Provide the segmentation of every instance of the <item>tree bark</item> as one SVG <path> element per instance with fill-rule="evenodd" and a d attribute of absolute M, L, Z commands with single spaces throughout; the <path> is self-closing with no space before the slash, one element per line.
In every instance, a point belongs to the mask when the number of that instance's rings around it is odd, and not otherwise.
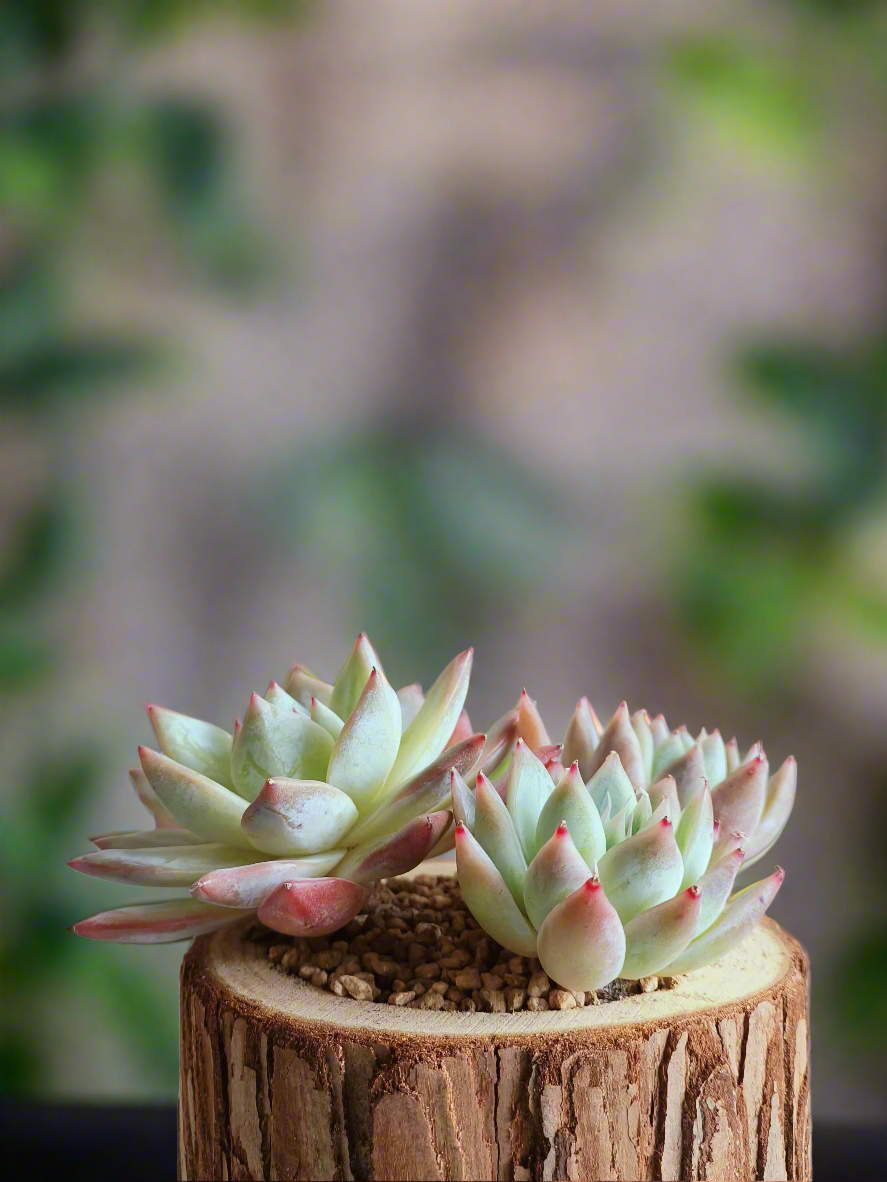
<path fill-rule="evenodd" d="M 765 920 L 740 948 L 715 965 L 682 978 L 676 988 L 570 1011 L 505 1015 L 414 1011 L 335 997 L 273 968 L 258 947 L 242 939 L 243 925 L 197 940 L 183 962 L 180 1113 L 180 1178 L 185 1179 L 432 1179 L 627 1179 L 807 1179 L 811 1178 L 807 1007 L 808 965 L 802 948 L 773 922 Z"/>

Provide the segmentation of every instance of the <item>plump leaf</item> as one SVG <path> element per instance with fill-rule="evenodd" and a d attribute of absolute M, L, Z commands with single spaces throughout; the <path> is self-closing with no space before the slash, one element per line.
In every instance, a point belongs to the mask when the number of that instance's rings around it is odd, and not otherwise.
<path fill-rule="evenodd" d="M 276 777 L 266 781 L 256 798 L 243 813 L 241 828 L 253 847 L 267 853 L 290 857 L 318 853 L 336 846 L 354 823 L 358 815 L 356 806 L 348 795 L 332 785 L 324 782 Z"/>
<path fill-rule="evenodd" d="M 615 752 L 619 757 L 623 768 L 632 786 L 639 789 L 645 785 L 645 775 L 640 746 L 629 716 L 627 704 L 623 701 L 617 709 L 602 735 L 590 761 L 590 769 L 586 779 L 600 769 L 610 753 Z"/>
<path fill-rule="evenodd" d="M 608 899 L 604 889 L 596 876 L 592 876 L 548 914 L 538 933 L 538 956 L 544 970 L 558 984 L 569 989 L 593 990 L 603 987 L 619 975 L 625 957 L 625 934 L 617 912 Z"/>
<path fill-rule="evenodd" d="M 758 825 L 746 844 L 747 857 L 743 869 L 756 862 L 768 852 L 779 838 L 790 816 L 795 799 L 797 784 L 797 763 L 791 755 L 769 780 L 763 812 Z"/>
<path fill-rule="evenodd" d="M 604 759 L 587 784 L 587 789 L 598 811 L 602 813 L 607 799 L 610 801 L 610 816 L 614 815 L 626 805 L 634 805 L 635 793 L 631 782 L 623 768 L 618 753 L 611 751 Z"/>
<path fill-rule="evenodd" d="M 493 863 L 464 825 L 457 825 L 455 835 L 456 857 L 460 888 L 463 899 L 476 920 L 489 935 L 504 947 L 517 955 L 536 956 L 536 934 L 520 910 L 503 878 Z"/>
<path fill-rule="evenodd" d="M 399 752 L 388 777 L 387 787 L 396 787 L 437 758 L 444 749 L 463 708 L 468 689 L 474 650 L 470 649 L 458 656 L 446 667 L 429 691 L 417 715 L 402 736 Z"/>
<path fill-rule="evenodd" d="M 273 890 L 286 881 L 323 877 L 341 860 L 346 850 L 340 848 L 296 859 L 277 859 L 231 868 L 211 870 L 191 886 L 191 895 L 196 899 L 219 906 L 242 908 L 258 908 Z"/>
<path fill-rule="evenodd" d="M 335 868 L 337 877 L 350 879 L 357 882 L 370 883 L 380 878 L 394 877 L 409 872 L 425 859 L 441 839 L 451 823 L 452 815 L 447 809 L 413 818 L 396 832 L 366 841 L 352 848 Z"/>
<path fill-rule="evenodd" d="M 620 975 L 629 980 L 636 980 L 659 971 L 685 949 L 696 934 L 700 904 L 700 889 L 692 885 L 672 898 L 639 914 L 625 926 L 626 954 Z"/>
<path fill-rule="evenodd" d="M 267 926 L 282 933 L 302 937 L 322 936 L 337 931 L 360 911 L 369 896 L 369 888 L 358 883 L 337 878 L 294 879 L 283 883 L 272 891 L 259 907 L 258 919 Z"/>
<path fill-rule="evenodd" d="M 681 886 L 685 889 L 698 882 L 708 867 L 714 845 L 714 822 L 711 793 L 707 785 L 690 802 L 681 816 L 676 829 L 676 840 L 681 853 L 684 869 Z"/>
<path fill-rule="evenodd" d="M 310 717 L 310 711 L 275 681 L 272 681 L 265 695 L 265 700 L 279 709 L 286 710 L 293 710 L 306 717 Z"/>
<path fill-rule="evenodd" d="M 587 697 L 582 697 L 578 703 L 567 729 L 565 737 L 563 758 L 566 763 L 578 762 L 579 770 L 583 780 L 588 781 L 595 770 L 593 765 L 594 753 L 599 741 L 601 732 L 596 724 L 596 717 Z"/>
<path fill-rule="evenodd" d="M 534 751 L 541 747 L 548 746 L 551 742 L 535 701 L 531 699 L 524 688 L 518 703 L 517 734 Z"/>
<path fill-rule="evenodd" d="M 609 899 L 624 922 L 630 921 L 634 916 L 674 895 L 680 887 L 683 875 L 683 865 L 671 822 L 665 817 L 658 822 L 609 849 L 599 863 L 600 878 Z"/>
<path fill-rule="evenodd" d="M 519 906 L 523 911 L 524 880 L 527 868 L 527 862 L 507 807 L 488 779 L 481 772 L 477 778 L 475 793 L 475 814 L 472 829 L 473 835 L 499 871 Z"/>
<path fill-rule="evenodd" d="M 576 848 L 566 824 L 560 824 L 552 836 L 540 849 L 526 870 L 524 885 L 524 908 L 533 926 L 538 930 L 551 910 L 575 891 L 587 880 L 592 872 Z"/>
<path fill-rule="evenodd" d="M 358 703 L 373 669 L 383 672 L 381 663 L 366 634 L 361 632 L 355 643 L 333 686 L 329 707 L 343 720 L 347 719 Z"/>
<path fill-rule="evenodd" d="M 242 866 L 250 862 L 253 855 L 245 850 L 213 843 L 204 843 L 198 845 L 156 849 L 106 849 L 73 859 L 69 864 L 71 868 L 92 876 L 135 885 L 173 887 L 190 886 L 203 875 L 216 868 Z"/>
<path fill-rule="evenodd" d="M 288 675 L 285 688 L 288 693 L 306 709 L 310 709 L 311 699 L 315 698 L 325 706 L 329 707 L 332 699 L 333 686 L 323 681 L 299 664 L 295 664 L 291 669 Z"/>
<path fill-rule="evenodd" d="M 151 813 L 154 818 L 157 829 L 179 829 L 179 824 L 175 818 L 164 805 L 151 786 L 141 767 L 129 769 L 129 776 L 136 793 L 140 801 Z"/>
<path fill-rule="evenodd" d="M 225 926 L 253 913 L 248 910 L 223 909 L 189 898 L 156 903 L 137 904 L 97 914 L 74 925 L 72 930 L 78 935 L 93 939 L 114 942 L 147 944 L 172 942 L 190 939 Z"/>
<path fill-rule="evenodd" d="M 672 776 L 676 783 L 679 804 L 682 810 L 701 791 L 706 782 L 706 768 L 702 750 L 699 744 L 693 744 L 668 766 L 662 776 Z"/>
<path fill-rule="evenodd" d="M 757 755 L 728 776 L 712 793 L 714 815 L 720 826 L 720 842 L 728 834 L 738 830 L 753 837 L 761 818 L 766 798 L 768 782 L 768 762 L 764 756 Z"/>
<path fill-rule="evenodd" d="M 241 728 L 235 732 L 232 753 L 232 769 L 236 790 L 247 800 L 253 800 L 266 781 L 274 777 L 314 780 L 325 780 L 334 741 L 327 731 L 309 718 L 293 710 L 278 708 L 253 693 Z"/>
<path fill-rule="evenodd" d="M 539 760 L 522 740 L 518 738 L 507 783 L 506 802 L 527 863 L 531 861 L 536 852 L 536 828 L 542 808 L 554 789 L 550 775 Z"/>
<path fill-rule="evenodd" d="M 606 850 L 606 838 L 599 814 L 581 778 L 578 763 L 574 762 L 559 782 L 541 810 L 536 828 L 535 845 L 538 850 L 551 838 L 562 821 L 566 823 L 572 840 L 589 869 L 593 869 Z"/>
<path fill-rule="evenodd" d="M 380 671 L 373 669 L 353 710 L 347 718 L 333 746 L 326 778 L 352 798 L 359 809 L 363 810 L 372 803 L 389 774 L 397 756 L 401 737 L 401 711 L 396 695 Z"/>
<path fill-rule="evenodd" d="M 315 697 L 311 697 L 310 718 L 316 723 L 324 728 L 334 740 L 338 739 L 344 724 L 342 719 Z"/>
<path fill-rule="evenodd" d="M 704 735 L 700 740 L 700 745 L 704 761 L 705 774 L 710 786 L 714 788 L 726 778 L 728 771 L 726 746 L 720 732 L 716 729 L 713 733 Z"/>
<path fill-rule="evenodd" d="M 155 705 L 149 705 L 147 709 L 150 720 L 162 752 L 179 763 L 204 775 L 230 789 L 234 788 L 231 769 L 232 736 L 222 729 L 210 723 Z"/>
<path fill-rule="evenodd" d="M 739 846 L 711 865 L 704 875 L 698 881 L 701 894 L 700 909 L 696 934 L 700 934 L 709 928 L 721 913 L 729 897 L 737 874 L 741 868 L 745 857 L 744 850 Z"/>
<path fill-rule="evenodd" d="M 157 796 L 182 828 L 186 828 L 211 841 L 247 848 L 249 843 L 239 824 L 246 805 L 241 798 L 218 783 L 161 754 L 140 746 L 139 755 L 144 773 Z"/>

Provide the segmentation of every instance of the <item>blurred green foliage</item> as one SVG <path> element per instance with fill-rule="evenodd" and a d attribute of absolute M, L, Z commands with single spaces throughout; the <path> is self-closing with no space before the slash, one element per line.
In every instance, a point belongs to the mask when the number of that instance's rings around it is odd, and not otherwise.
<path fill-rule="evenodd" d="M 830 348 L 815 340 L 757 339 L 739 350 L 732 373 L 744 397 L 783 418 L 791 448 L 784 465 L 771 465 L 769 475 L 711 474 L 697 481 L 691 490 L 692 537 L 689 552 L 682 554 L 677 595 L 683 622 L 703 661 L 760 701 L 798 687 L 805 647 L 827 626 L 852 631 L 887 646 L 887 581 L 868 559 L 865 533 L 880 525 L 881 546 L 887 533 L 887 328 L 853 344 Z M 874 0 L 782 0 L 773 10 L 781 20 L 779 37 L 754 42 L 732 34 L 685 42 L 674 49 L 669 62 L 682 94 L 690 97 L 729 143 L 756 150 L 763 147 L 803 157 L 811 168 L 824 172 L 834 166 L 848 137 L 847 114 L 882 131 L 887 115 L 887 6 Z M 884 982 L 887 977 L 887 884 L 882 867 L 867 884 L 870 912 L 837 957 L 829 986 L 830 1016 L 839 1019 L 847 1047 L 879 1057 L 887 1047 Z"/>
<path fill-rule="evenodd" d="M 82 544 L 76 493 L 68 474 L 65 423 L 83 401 L 131 390 L 162 357 L 158 342 L 128 333 L 85 329 L 75 316 L 76 246 L 103 177 L 124 167 L 134 170 L 139 187 L 153 195 L 157 226 L 193 274 L 230 290 L 243 291 L 262 273 L 262 242 L 246 214 L 224 125 L 216 109 L 197 95 L 130 93 L 121 76 L 128 52 L 209 14 L 275 17 L 295 6 L 269 0 L 223 4 L 168 0 L 5 0 L 0 7 L 0 422 L 41 455 L 38 472 L 0 553 L 0 692 L 4 718 L 13 728 L 15 700 L 40 701 L 44 686 L 62 675 L 52 609 L 77 576 L 74 561 Z M 170 1092 L 175 1088 L 177 1052 L 175 990 L 159 993 L 134 959 L 68 936 L 71 902 L 88 898 L 90 886 L 73 888 L 64 861 L 72 832 L 80 832 L 104 769 L 100 742 L 87 739 L 52 750 L 52 739 L 30 765 L 5 771 L 17 788 L 5 795 L 0 828 L 0 1091 L 37 1092 L 47 1084 L 42 1036 L 59 997 L 103 1007 L 150 1075 Z"/>

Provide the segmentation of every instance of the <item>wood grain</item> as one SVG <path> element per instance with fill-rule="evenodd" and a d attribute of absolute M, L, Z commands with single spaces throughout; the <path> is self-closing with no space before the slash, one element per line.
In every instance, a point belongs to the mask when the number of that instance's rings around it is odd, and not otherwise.
<path fill-rule="evenodd" d="M 765 921 L 741 947 L 716 965 L 687 976 L 673 989 L 571 1011 L 504 1015 L 426 1012 L 336 998 L 273 968 L 256 946 L 241 939 L 243 926 L 196 940 L 183 963 L 180 1113 L 180 1178 L 185 1179 L 454 1179 L 713 1179 L 807 1179 L 811 1178 L 806 957 L 798 944 L 772 921 Z"/>

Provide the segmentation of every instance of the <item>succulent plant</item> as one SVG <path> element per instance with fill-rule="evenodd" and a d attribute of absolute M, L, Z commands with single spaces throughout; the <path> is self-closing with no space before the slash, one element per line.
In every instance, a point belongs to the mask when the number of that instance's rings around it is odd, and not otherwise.
<path fill-rule="evenodd" d="M 620 976 L 629 979 L 688 972 L 718 959 L 747 935 L 765 912 L 785 878 L 782 869 L 730 896 L 738 870 L 762 858 L 778 838 L 791 811 L 796 789 L 797 765 L 791 756 L 772 777 L 760 743 L 741 759 L 735 738 L 726 744 L 717 730 L 692 738 L 684 726 L 672 732 L 661 715 L 652 719 L 644 710 L 630 715 L 624 701 L 604 728 L 585 698 L 580 700 L 561 748 L 552 747 L 534 704 L 524 694 L 518 707 L 519 733 L 507 775 L 495 784 L 481 771 L 472 791 L 457 770 L 451 774 L 458 873 L 462 897 L 481 926 L 504 947 L 520 955 L 537 956 L 548 975 L 567 989 L 598 989 Z"/>
<path fill-rule="evenodd" d="M 405 872 L 420 863 L 451 829 L 450 772 L 499 765 L 515 739 L 516 711 L 502 719 L 488 737 L 473 733 L 464 706 L 473 658 L 470 649 L 452 660 L 425 697 L 417 684 L 394 693 L 366 636 L 361 633 L 333 685 L 296 664 L 283 687 L 274 681 L 263 698 L 254 693 L 233 735 L 212 724 L 153 705 L 147 709 L 161 751 L 139 748 L 140 766 L 130 772 L 137 795 L 154 815 L 154 830 L 106 834 L 92 839 L 98 850 L 69 863 L 81 872 L 134 885 L 190 888 L 190 896 L 134 905 L 98 914 L 74 926 L 78 935 L 121 942 L 162 942 L 190 938 L 254 913 L 268 927 L 294 935 L 323 935 L 338 929 L 360 910 L 375 879 Z"/>

